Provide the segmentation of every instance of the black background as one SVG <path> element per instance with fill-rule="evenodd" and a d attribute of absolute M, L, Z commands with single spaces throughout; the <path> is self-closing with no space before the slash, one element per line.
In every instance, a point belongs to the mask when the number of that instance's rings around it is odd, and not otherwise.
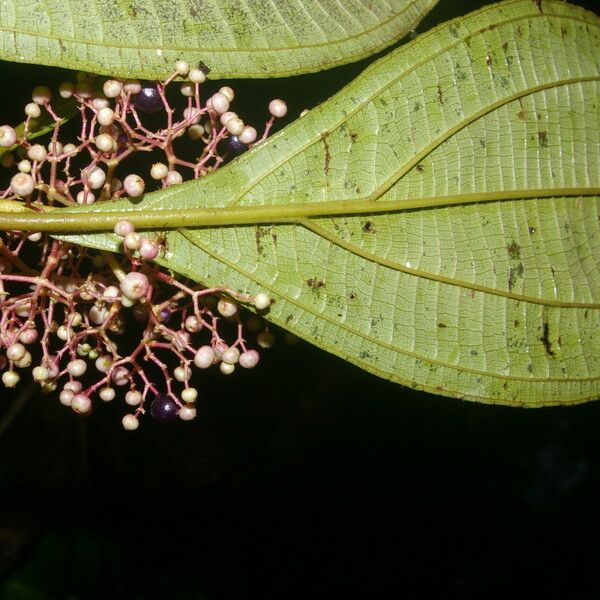
<path fill-rule="evenodd" d="M 378 379 L 303 343 L 288 346 L 280 340 L 254 372 L 226 377 L 210 373 L 194 381 L 201 392 L 197 421 L 164 427 L 145 417 L 139 432 L 125 433 L 120 426 L 125 404 L 97 405 L 91 418 L 80 418 L 28 382 L 0 399 L 0 580 L 0 599 L 323 597 L 353 592 L 371 596 L 447 596 L 453 593 L 494 597 L 512 593 L 598 597 L 597 511 L 600 498 L 600 403 L 567 408 L 524 410 L 473 404 L 416 392 Z M 291 116 L 329 96 L 363 69 L 365 61 L 329 72 L 286 80 L 233 82 L 239 100 L 252 99 L 244 115 L 276 96 L 287 99 Z M 17 122 L 32 86 L 56 83 L 65 77 L 56 69 L 1 63 L 3 122 Z M 486 3 L 441 1 L 417 32 Z M 264 108 L 257 108 L 257 118 L 264 118 Z"/>

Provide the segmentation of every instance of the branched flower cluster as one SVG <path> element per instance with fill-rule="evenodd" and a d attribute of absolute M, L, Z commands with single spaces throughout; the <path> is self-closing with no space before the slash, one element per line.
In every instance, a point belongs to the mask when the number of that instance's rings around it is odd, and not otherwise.
<path fill-rule="evenodd" d="M 197 389 L 188 384 L 194 369 L 206 369 L 216 364 L 223 374 L 231 374 L 237 366 L 250 369 L 259 362 L 259 352 L 246 346 L 245 331 L 256 333 L 257 346 L 267 348 L 273 344 L 273 335 L 256 315 L 243 316 L 240 305 L 252 305 L 259 313 L 271 305 L 267 294 L 243 295 L 224 286 L 208 289 L 167 273 L 152 261 L 167 251 L 160 239 L 137 232 L 129 220 L 117 222 L 114 233 L 122 238 L 122 255 L 99 252 L 61 241 L 39 232 L 7 231 L 0 238 L 0 370 L 5 387 L 14 387 L 20 380 L 18 369 L 31 368 L 33 377 L 46 392 L 59 391 L 60 402 L 82 415 L 91 412 L 94 399 L 112 401 L 120 389 L 131 411 L 122 418 L 125 430 L 138 428 L 140 415 L 149 407 L 152 416 L 161 421 L 190 420 L 196 416 Z M 167 81 L 148 84 L 112 79 L 100 82 L 87 75 L 79 75 L 76 83 L 64 82 L 59 87 L 59 96 L 75 103 L 81 119 L 74 143 L 61 139 L 66 121 L 55 111 L 51 90 L 40 85 L 25 108 L 26 119 L 20 135 L 11 125 L 0 126 L 0 146 L 12 150 L 1 157 L 4 167 L 17 170 L 0 194 L 0 198 L 19 201 L 32 210 L 45 210 L 48 206 L 84 204 L 143 195 L 148 181 L 165 188 L 182 182 L 185 176 L 198 178 L 220 167 L 230 153 L 237 153 L 266 139 L 276 117 L 286 115 L 285 102 L 273 99 L 268 108 L 271 114 L 261 137 L 235 113 L 229 110 L 235 92 L 224 86 L 203 103 L 200 92 L 208 71 L 203 65 L 193 69 L 181 60 Z M 162 153 L 164 160 L 151 164 L 147 178 L 133 170 L 118 178 L 134 155 L 143 152 Z M 50 142 L 45 145 L 30 140 L 33 121 L 49 115 L 51 124 Z M 180 84 L 180 92 L 187 98 L 186 107 L 178 111 L 169 101 L 167 91 L 178 77 L 188 79 Z M 185 135 L 193 141 L 193 158 L 181 156 L 177 141 Z M 162 113 L 165 123 L 151 129 L 146 120 L 148 113 Z"/>

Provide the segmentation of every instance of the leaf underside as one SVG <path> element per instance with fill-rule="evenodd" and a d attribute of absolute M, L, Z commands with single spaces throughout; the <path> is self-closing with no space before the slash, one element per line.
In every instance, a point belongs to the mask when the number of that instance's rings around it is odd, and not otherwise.
<path fill-rule="evenodd" d="M 298 219 L 294 223 L 190 229 L 168 233 L 169 258 L 160 262 L 207 285 L 225 284 L 248 292 L 267 291 L 274 299 L 268 318 L 301 337 L 380 376 L 414 388 L 482 402 L 526 406 L 580 403 L 600 397 L 600 178 L 600 19 L 587 12 L 559 1 L 510 0 L 442 25 L 378 61 L 337 95 L 239 159 L 207 178 L 151 194 L 135 207 L 125 201 L 112 204 L 110 210 L 272 205 L 275 214 L 286 215 L 286 207 L 298 203 L 370 198 L 374 204 L 420 198 L 430 199 L 429 208 L 385 213 Z M 66 237 L 84 245 L 116 250 L 118 241 L 110 234 Z M 447 207 L 439 198 L 476 193 L 482 202 Z M 566 197 L 562 189 L 576 189 Z"/>
<path fill-rule="evenodd" d="M 279 77 L 321 70 L 360 59 L 379 51 L 407 34 L 437 2 L 437 0 L 355 0 L 323 3 L 318 0 L 268 0 L 87 0 L 83 2 L 66 2 L 62 0 L 3 0 L 0 15 L 0 59 L 64 67 L 112 76 L 154 79 L 164 78 L 173 71 L 175 61 L 180 58 L 195 64 L 201 61 L 210 67 L 212 78 L 254 78 Z"/>

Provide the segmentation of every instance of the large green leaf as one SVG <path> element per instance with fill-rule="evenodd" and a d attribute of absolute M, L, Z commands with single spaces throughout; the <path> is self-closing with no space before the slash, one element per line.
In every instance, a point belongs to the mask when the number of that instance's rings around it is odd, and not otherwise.
<path fill-rule="evenodd" d="M 408 33 L 438 1 L 436 0 L 352 0 L 345 2 L 322 2 L 318 0 L 179 0 L 87 0 L 83 2 L 66 2 L 62 0 L 3 0 L 0 6 L 0 59 L 50 65 L 121 77 L 163 78 L 172 71 L 176 59 L 182 58 L 192 63 L 202 61 L 212 69 L 211 77 L 278 77 L 319 70 L 354 61 L 385 48 Z"/>
<path fill-rule="evenodd" d="M 512 0 L 445 24 L 378 61 L 340 93 L 229 166 L 204 179 L 146 196 L 141 203 L 120 202 L 92 207 L 84 227 L 94 227 L 94 219 L 115 218 L 115 210 L 169 225 L 158 209 L 175 209 L 176 217 L 191 224 L 231 224 L 170 232 L 168 236 L 169 258 L 162 263 L 205 284 L 225 284 L 247 291 L 267 290 L 275 300 L 268 317 L 298 335 L 378 375 L 412 387 L 483 402 L 531 406 L 583 402 L 600 396 L 600 19 L 565 2 Z M 85 245 L 116 249 L 116 239 L 108 234 L 70 237 Z M 48 227 L 68 228 L 64 211 L 55 217 L 64 223 Z"/>

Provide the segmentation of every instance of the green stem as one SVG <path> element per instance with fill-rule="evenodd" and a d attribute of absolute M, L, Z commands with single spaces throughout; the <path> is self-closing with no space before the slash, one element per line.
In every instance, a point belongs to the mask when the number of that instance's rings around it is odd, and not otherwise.
<path fill-rule="evenodd" d="M 58 233 L 87 233 L 112 230 L 119 219 L 128 219 L 139 229 L 161 230 L 179 228 L 245 225 L 264 223 L 292 223 L 304 218 L 363 214 L 367 215 L 488 202 L 543 198 L 600 196 L 600 188 L 558 188 L 554 189 L 522 190 L 478 193 L 440 197 L 381 201 L 370 199 L 344 200 L 307 203 L 189 209 L 182 211 L 176 208 L 144 211 L 133 205 L 129 210 L 112 211 L 104 205 L 98 205 L 98 212 L 90 211 L 70 212 L 70 209 L 60 209 L 42 213 L 30 211 L 15 203 L 17 209 L 10 212 L 0 212 L 0 230 L 47 231 Z"/>

